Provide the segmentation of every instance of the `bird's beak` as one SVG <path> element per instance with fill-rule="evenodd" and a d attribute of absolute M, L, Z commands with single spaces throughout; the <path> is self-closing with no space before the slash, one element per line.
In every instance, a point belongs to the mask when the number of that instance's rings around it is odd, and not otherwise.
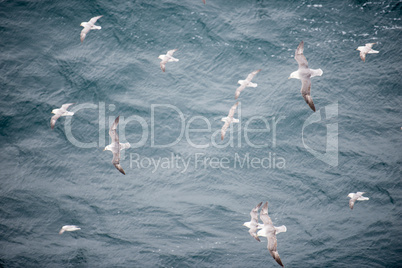
<path fill-rule="evenodd" d="M 287 78 L 290 79 L 290 77 Z"/>
<path fill-rule="evenodd" d="M 104 152 L 106 149 L 103 149 Z"/>

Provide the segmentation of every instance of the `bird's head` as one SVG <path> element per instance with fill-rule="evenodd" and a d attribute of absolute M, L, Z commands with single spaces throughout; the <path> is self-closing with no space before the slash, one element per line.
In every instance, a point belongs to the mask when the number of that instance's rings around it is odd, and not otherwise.
<path fill-rule="evenodd" d="M 353 193 L 349 193 L 348 196 L 349 198 L 353 198 Z"/>
<path fill-rule="evenodd" d="M 295 78 L 297 79 L 299 76 L 298 77 L 298 72 L 296 71 L 294 72 L 292 72 L 288 78 L 288 79 Z"/>
<path fill-rule="evenodd" d="M 247 227 L 250 228 L 250 222 L 246 222 L 242 225 Z"/>
<path fill-rule="evenodd" d="M 85 27 L 86 23 L 87 22 L 82 22 L 80 25 L 80 26 Z"/>
<path fill-rule="evenodd" d="M 107 145 L 103 150 L 103 151 L 107 150 L 111 150 L 111 149 L 110 145 Z"/>

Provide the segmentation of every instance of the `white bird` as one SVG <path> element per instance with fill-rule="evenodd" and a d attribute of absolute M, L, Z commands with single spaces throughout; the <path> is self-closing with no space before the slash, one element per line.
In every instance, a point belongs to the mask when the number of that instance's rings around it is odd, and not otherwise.
<path fill-rule="evenodd" d="M 283 265 L 277 250 L 277 243 L 276 234 L 283 232 L 286 232 L 287 230 L 286 226 L 283 225 L 279 227 L 275 227 L 272 222 L 271 218 L 268 215 L 268 202 L 266 202 L 262 208 L 260 214 L 260 218 L 264 224 L 264 226 L 257 234 L 258 236 L 267 237 L 268 242 L 267 246 L 268 250 L 273 258 L 275 259 L 277 263 L 283 267 Z"/>
<path fill-rule="evenodd" d="M 256 207 L 251 210 L 250 214 L 251 218 L 250 222 L 246 222 L 242 225 L 247 227 L 251 230 L 249 230 L 250 235 L 256 239 L 257 241 L 261 242 L 257 235 L 257 229 L 259 229 L 263 228 L 263 225 L 259 224 L 258 221 L 258 209 L 261 207 L 262 203 L 261 201 Z"/>
<path fill-rule="evenodd" d="M 238 102 L 231 107 L 231 108 L 227 117 L 222 118 L 221 121 L 225 122 L 226 123 L 222 126 L 221 133 L 221 140 L 223 140 L 228 127 L 232 122 L 237 123 L 239 122 L 239 119 L 237 119 L 233 118 L 235 112 L 238 105 Z"/>
<path fill-rule="evenodd" d="M 166 55 L 161 55 L 157 58 L 161 59 L 160 66 L 163 72 L 165 72 L 165 66 L 167 62 L 177 62 L 180 60 L 178 59 L 173 57 L 174 52 L 175 52 L 179 49 L 172 49 L 174 50 L 169 50 Z"/>
<path fill-rule="evenodd" d="M 304 47 L 304 43 L 305 42 L 301 41 L 296 50 L 295 55 L 295 60 L 299 63 L 299 67 L 297 71 L 291 73 L 288 79 L 293 78 L 300 79 L 302 83 L 301 93 L 306 102 L 315 113 L 315 107 L 312 99 L 310 94 L 311 90 L 311 77 L 317 76 L 321 76 L 324 72 L 320 69 L 309 69 L 307 60 L 303 54 Z"/>
<path fill-rule="evenodd" d="M 246 80 L 240 80 L 239 79 L 238 84 L 241 84 L 240 85 L 237 89 L 235 93 L 235 99 L 237 99 L 242 91 L 247 87 L 257 87 L 257 85 L 256 83 L 252 83 L 251 81 L 255 75 L 261 71 L 261 69 L 260 69 L 251 73 L 247 76 Z"/>
<path fill-rule="evenodd" d="M 55 114 L 51 119 L 50 121 L 51 129 L 54 129 L 55 124 L 58 118 L 60 118 L 60 116 L 70 116 L 74 115 L 74 113 L 69 111 L 67 111 L 68 107 L 74 104 L 75 103 L 70 103 L 66 104 L 63 104 L 60 109 L 53 109 L 51 113 Z"/>
<path fill-rule="evenodd" d="M 101 26 L 99 26 L 95 25 L 96 21 L 104 15 L 99 15 L 101 16 L 97 16 L 90 19 L 91 20 L 87 22 L 83 22 L 79 25 L 83 27 L 84 27 L 81 32 L 80 36 L 81 42 L 83 42 L 86 36 L 86 35 L 89 31 L 94 29 L 99 30 L 101 29 Z"/>
<path fill-rule="evenodd" d="M 366 54 L 379 53 L 379 51 L 374 50 L 373 51 L 372 46 L 377 43 L 368 43 L 364 45 L 366 46 L 360 46 L 355 50 L 359 50 L 360 51 L 360 55 L 361 59 L 365 62 Z"/>
<path fill-rule="evenodd" d="M 349 200 L 349 206 L 352 210 L 354 206 L 354 204 L 357 200 L 358 201 L 365 201 L 370 199 L 367 197 L 363 197 L 362 195 L 366 192 L 358 192 L 356 193 L 349 193 L 348 197 L 352 199 Z"/>
<path fill-rule="evenodd" d="M 64 226 L 63 226 L 59 232 L 59 234 L 61 234 L 65 232 L 66 231 L 75 231 L 80 230 L 82 229 L 74 225 L 66 225 Z"/>
<path fill-rule="evenodd" d="M 128 143 L 121 143 L 120 144 L 118 135 L 116 131 L 118 123 L 119 123 L 119 115 L 115 120 L 109 131 L 109 135 L 110 135 L 112 141 L 111 144 L 107 145 L 103 151 L 108 150 L 112 151 L 113 155 L 112 163 L 121 173 L 125 175 L 125 173 L 123 169 L 120 164 L 120 151 L 124 149 L 130 148 L 130 144 Z"/>

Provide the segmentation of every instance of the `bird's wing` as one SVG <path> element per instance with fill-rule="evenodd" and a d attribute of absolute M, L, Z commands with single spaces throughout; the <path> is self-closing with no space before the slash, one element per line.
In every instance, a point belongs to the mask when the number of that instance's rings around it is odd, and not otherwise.
<path fill-rule="evenodd" d="M 237 99 L 242 91 L 246 88 L 246 83 L 244 83 L 240 85 L 236 90 L 235 95 L 235 99 Z"/>
<path fill-rule="evenodd" d="M 75 103 L 70 103 L 66 104 L 63 104 L 61 107 L 61 109 L 67 110 L 69 106 L 73 105 Z"/>
<path fill-rule="evenodd" d="M 228 114 L 228 117 L 233 118 L 233 117 L 238 105 L 238 102 L 236 102 L 231 108 Z"/>
<path fill-rule="evenodd" d="M 365 63 L 365 58 L 367 53 L 362 51 L 360 51 L 360 57 Z"/>
<path fill-rule="evenodd" d="M 308 68 L 308 63 L 303 53 L 304 47 L 304 43 L 305 42 L 301 41 L 296 50 L 295 55 L 295 59 L 298 63 L 299 64 L 299 68 Z"/>
<path fill-rule="evenodd" d="M 165 72 L 165 66 L 167 62 L 167 59 L 166 61 L 164 60 L 163 59 L 160 63 L 160 66 L 163 72 Z"/>
<path fill-rule="evenodd" d="M 316 111 L 315 108 L 313 101 L 313 100 L 310 94 L 311 90 L 311 82 L 310 78 L 302 78 L 301 80 L 302 82 L 301 93 L 306 102 L 314 112 Z"/>
<path fill-rule="evenodd" d="M 355 201 L 358 199 L 354 197 L 349 200 L 349 205 L 350 209 L 353 209 Z"/>
<path fill-rule="evenodd" d="M 262 203 L 261 201 L 257 206 L 252 209 L 250 213 L 251 219 L 251 221 L 255 221 L 257 224 L 258 220 L 258 209 L 261 207 Z"/>
<path fill-rule="evenodd" d="M 250 82 L 256 74 L 260 72 L 261 70 L 262 69 L 257 69 L 259 70 L 254 71 L 247 76 L 246 81 Z"/>
<path fill-rule="evenodd" d="M 260 213 L 260 217 L 261 221 L 265 224 L 271 225 L 273 224 L 272 221 L 268 215 L 268 203 L 267 201 L 261 209 Z"/>
<path fill-rule="evenodd" d="M 169 50 L 167 53 L 168 56 L 172 57 L 174 53 L 175 52 L 179 49 L 172 49 L 174 50 Z"/>
<path fill-rule="evenodd" d="M 366 47 L 370 49 L 371 49 L 374 44 L 377 44 L 375 43 L 369 43 L 365 44 Z"/>
<path fill-rule="evenodd" d="M 260 242 L 260 240 L 256 233 L 257 232 L 258 220 L 258 209 L 261 207 L 262 203 L 261 201 L 256 207 L 252 209 L 250 213 L 251 219 L 250 223 L 251 227 L 249 231 L 250 235 L 256 239 L 256 240 Z"/>
<path fill-rule="evenodd" d="M 81 32 L 80 37 L 81 42 L 83 42 L 85 38 L 87 33 L 90 31 L 90 27 L 84 27 Z"/>
<path fill-rule="evenodd" d="M 52 116 L 50 121 L 51 129 L 54 129 L 55 124 L 57 120 L 61 115 L 62 114 L 54 114 L 56 115 Z"/>
<path fill-rule="evenodd" d="M 119 162 L 120 162 L 120 150 L 115 150 L 117 151 L 113 151 L 113 157 L 112 162 L 113 164 L 116 168 L 117 169 L 123 174 L 125 175 L 125 173 Z"/>
<path fill-rule="evenodd" d="M 258 236 L 256 232 L 257 232 L 257 225 L 254 226 L 253 224 L 249 230 L 249 234 L 253 237 L 258 241 L 261 242 L 261 241 Z"/>
<path fill-rule="evenodd" d="M 117 126 L 119 122 L 119 115 L 115 120 L 109 131 L 109 134 L 112 140 L 112 143 L 117 143 L 118 146 L 119 144 L 119 138 L 117 132 L 116 133 Z"/>
<path fill-rule="evenodd" d="M 222 125 L 221 134 L 221 140 L 223 140 L 226 132 L 231 122 L 231 120 L 226 120 L 223 126 Z"/>
<path fill-rule="evenodd" d="M 283 267 L 283 265 L 281 261 L 280 257 L 277 251 L 277 242 L 276 235 L 273 233 L 271 233 L 270 236 L 266 237 L 268 238 L 268 244 L 267 246 L 268 250 L 273 258 L 274 258 L 277 263 Z"/>
<path fill-rule="evenodd" d="M 87 22 L 93 26 L 99 18 L 100 18 L 104 15 L 99 15 L 101 16 L 98 16 L 91 18 L 89 22 Z"/>

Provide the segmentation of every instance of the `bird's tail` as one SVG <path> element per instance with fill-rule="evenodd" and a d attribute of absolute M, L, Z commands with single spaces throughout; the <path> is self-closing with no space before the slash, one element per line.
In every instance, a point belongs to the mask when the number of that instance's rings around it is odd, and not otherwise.
<path fill-rule="evenodd" d="M 375 50 L 371 50 L 367 53 L 371 54 L 375 53 L 379 53 L 380 52 Z"/>
<path fill-rule="evenodd" d="M 323 72 L 321 69 L 311 69 L 312 73 L 311 77 L 318 76 L 322 76 Z"/>
<path fill-rule="evenodd" d="M 60 116 L 70 116 L 74 115 L 74 112 L 70 112 L 68 111 L 64 113 Z"/>
<path fill-rule="evenodd" d="M 90 28 L 93 29 L 100 30 L 101 28 L 101 26 L 100 26 L 95 25 Z"/>
<path fill-rule="evenodd" d="M 286 226 L 284 225 L 283 225 L 279 227 L 275 227 L 276 233 L 277 234 L 282 232 L 286 232 L 287 230 Z"/>

